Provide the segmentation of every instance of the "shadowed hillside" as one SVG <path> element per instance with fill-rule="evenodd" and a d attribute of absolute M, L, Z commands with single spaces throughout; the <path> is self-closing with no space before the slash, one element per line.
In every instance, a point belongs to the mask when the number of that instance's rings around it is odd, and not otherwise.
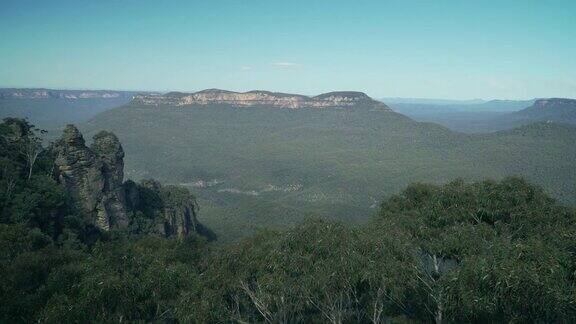
<path fill-rule="evenodd" d="M 438 123 L 456 131 L 468 133 L 483 133 L 509 129 L 537 122 L 551 122 L 576 124 L 576 99 L 550 98 L 525 101 L 494 100 L 483 103 L 469 104 L 447 104 L 441 105 L 435 104 L 395 103 L 391 105 L 393 110 L 407 115 L 416 120 L 421 121 Z"/>
<path fill-rule="evenodd" d="M 75 123 L 84 122 L 95 116 L 99 113 L 109 109 L 121 106 L 131 101 L 135 92 L 97 90 L 61 90 L 39 89 L 0 89 L 0 119 L 7 117 L 13 117 L 26 118 L 39 127 L 48 128 L 62 126 L 69 123 Z"/>
<path fill-rule="evenodd" d="M 509 175 L 521 175 L 543 186 L 549 193 L 565 202 L 576 203 L 576 172 L 571 165 L 576 158 L 576 127 L 551 123 L 535 124 L 508 131 L 479 135 L 467 135 L 453 132 L 439 125 L 416 122 L 402 115 L 388 110 L 371 109 L 370 102 L 344 109 L 332 108 L 321 109 L 311 108 L 289 109 L 265 106 L 240 108 L 227 104 L 169 106 L 135 103 L 103 113 L 80 127 L 88 133 L 103 129 L 115 132 L 124 144 L 127 153 L 126 176 L 136 179 L 154 177 L 166 182 L 186 185 L 193 188 L 199 197 L 209 226 L 235 237 L 263 226 L 281 227 L 294 224 L 308 215 L 363 223 L 373 213 L 379 200 L 396 192 L 409 183 L 416 181 L 440 183 L 460 177 L 472 180 L 503 177 Z"/>

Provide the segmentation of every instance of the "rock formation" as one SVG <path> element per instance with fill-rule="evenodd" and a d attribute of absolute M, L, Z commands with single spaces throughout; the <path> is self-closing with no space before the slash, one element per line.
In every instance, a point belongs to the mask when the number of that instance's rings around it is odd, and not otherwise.
<path fill-rule="evenodd" d="M 0 90 L 0 99 L 41 99 L 54 98 L 75 100 L 76 99 L 89 99 L 98 98 L 102 99 L 125 98 L 131 98 L 136 94 L 135 92 L 119 91 L 95 90 L 63 90 L 41 89 L 19 88 L 5 88 Z"/>
<path fill-rule="evenodd" d="M 186 188 L 172 185 L 167 186 L 163 186 L 158 182 L 154 180 L 144 180 L 137 184 L 129 180 L 124 183 L 127 207 L 134 213 L 140 213 L 153 220 L 148 226 L 155 232 L 163 235 L 167 237 L 174 236 L 179 238 L 183 238 L 194 232 L 198 233 L 205 236 L 209 239 L 215 239 L 215 236 L 198 222 L 197 215 L 199 209 L 195 198 Z"/>
<path fill-rule="evenodd" d="M 540 121 L 558 122 L 563 123 L 576 124 L 576 99 L 556 98 L 550 98 L 548 99 L 540 99 L 535 101 L 533 105 L 524 109 L 514 113 L 511 116 L 522 120 L 531 122 Z"/>
<path fill-rule="evenodd" d="M 145 105 L 187 106 L 191 105 L 204 106 L 213 104 L 224 105 L 228 105 L 237 107 L 260 106 L 297 109 L 302 108 L 341 108 L 359 106 L 366 106 L 386 110 L 390 109 L 384 104 L 374 100 L 362 92 L 333 92 L 311 97 L 302 95 L 279 93 L 264 91 L 251 91 L 243 93 L 214 89 L 210 89 L 192 93 L 171 92 L 163 95 L 136 95 L 133 103 Z"/>
<path fill-rule="evenodd" d="M 137 228 L 136 231 L 154 232 L 167 236 L 185 237 L 191 233 L 205 230 L 197 220 L 198 206 L 194 197 L 186 188 L 174 186 L 162 186 L 157 181 L 149 180 L 137 184 L 132 181 L 124 181 L 124 151 L 117 137 L 112 133 L 103 131 L 95 135 L 91 147 L 87 147 L 81 133 L 72 125 L 67 125 L 61 138 L 53 147 L 56 157 L 55 162 L 59 172 L 59 180 L 86 216 L 88 222 L 103 231 L 114 229 L 129 229 L 143 222 L 138 217 L 145 218 L 148 225 L 147 229 Z"/>
<path fill-rule="evenodd" d="M 546 99 L 539 99 L 534 102 L 532 109 L 555 109 L 567 107 L 572 110 L 576 110 L 576 99 L 560 98 L 550 98 Z"/>
<path fill-rule="evenodd" d="M 164 235 L 169 236 L 174 235 L 178 237 L 184 237 L 191 233 L 197 231 L 197 216 L 198 206 L 194 198 L 190 194 L 188 190 L 184 188 L 174 186 L 164 187 L 163 194 L 165 203 L 164 210 Z"/>
<path fill-rule="evenodd" d="M 126 213 L 123 184 L 124 172 L 124 151 L 117 137 L 112 133 L 103 131 L 97 134 L 93 138 L 94 142 L 90 148 L 102 162 L 102 174 L 104 182 L 103 195 L 103 207 L 101 210 L 105 213 L 100 217 L 105 218 L 107 217 L 116 223 L 117 226 L 124 227 L 128 224 L 128 219 Z"/>
<path fill-rule="evenodd" d="M 123 179 L 123 150 L 117 138 L 109 133 L 101 133 L 95 136 L 94 148 L 90 149 L 86 145 L 83 137 L 76 127 L 69 125 L 65 128 L 61 139 L 57 141 L 54 147 L 56 158 L 55 162 L 59 171 L 59 179 L 66 189 L 86 215 L 88 222 L 103 230 L 108 230 L 116 226 L 124 226 L 127 222 L 127 216 L 124 203 L 122 183 Z"/>

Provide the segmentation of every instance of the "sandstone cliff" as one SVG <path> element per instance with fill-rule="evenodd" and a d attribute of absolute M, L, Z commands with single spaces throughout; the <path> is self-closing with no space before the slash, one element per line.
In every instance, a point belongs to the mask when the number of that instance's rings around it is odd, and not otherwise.
<path fill-rule="evenodd" d="M 144 181 L 139 184 L 129 181 L 124 182 L 124 151 L 117 137 L 111 132 L 101 132 L 95 135 L 91 147 L 87 147 L 81 133 L 72 125 L 67 125 L 61 138 L 52 146 L 56 157 L 55 162 L 58 169 L 58 177 L 60 182 L 86 217 L 87 222 L 104 231 L 115 229 L 127 230 L 142 233 L 155 233 L 182 238 L 194 232 L 201 233 L 203 228 L 197 220 L 198 206 L 194 197 L 186 188 L 171 186 L 162 186 L 156 181 Z"/>
<path fill-rule="evenodd" d="M 116 137 L 105 134 L 98 134 L 95 138 L 94 149 L 88 148 L 82 135 L 75 126 L 68 125 L 65 129 L 61 138 L 53 145 L 56 156 L 55 162 L 59 171 L 59 179 L 66 189 L 86 215 L 88 222 L 103 230 L 109 230 L 113 227 L 123 226 L 128 223 L 124 204 L 122 184 L 123 178 L 123 150 Z"/>
<path fill-rule="evenodd" d="M 526 108 L 512 114 L 511 116 L 519 119 L 525 121 L 533 122 L 537 121 L 558 122 L 563 123 L 576 124 L 576 99 L 556 98 L 550 98 L 548 99 L 540 99 L 535 101 L 532 106 Z"/>
<path fill-rule="evenodd" d="M 356 107 L 363 106 L 385 110 L 390 110 L 385 104 L 374 100 L 362 92 L 333 92 L 311 97 L 302 95 L 279 93 L 264 91 L 251 91 L 243 93 L 214 89 L 209 89 L 193 93 L 170 92 L 163 95 L 135 95 L 133 102 L 137 104 L 159 106 L 163 105 L 170 106 L 205 106 L 213 104 L 222 105 L 228 105 L 238 107 L 261 106 L 296 109 L 303 108 L 335 108 Z"/>
<path fill-rule="evenodd" d="M 132 211 L 147 214 L 146 217 L 153 220 L 149 226 L 156 232 L 168 237 L 173 236 L 180 238 L 185 237 L 191 233 L 196 232 L 202 234 L 202 227 L 197 219 L 198 205 L 194 196 L 185 187 L 171 186 L 162 186 L 159 182 L 152 180 L 145 180 L 137 184 L 130 181 L 126 182 L 126 194 L 129 198 L 128 203 Z"/>
<path fill-rule="evenodd" d="M 46 99 L 53 98 L 74 100 L 77 99 L 91 99 L 98 98 L 103 99 L 126 98 L 131 98 L 136 94 L 135 92 L 121 91 L 95 90 L 64 90 L 42 89 L 20 88 L 2 88 L 0 91 L 0 99 Z"/>

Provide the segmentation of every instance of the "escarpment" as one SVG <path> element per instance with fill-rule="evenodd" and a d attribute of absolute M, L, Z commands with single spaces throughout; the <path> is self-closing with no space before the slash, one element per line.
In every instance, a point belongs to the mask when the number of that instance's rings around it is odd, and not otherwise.
<path fill-rule="evenodd" d="M 86 215 L 87 221 L 102 230 L 109 230 L 113 227 L 126 223 L 126 211 L 122 203 L 121 184 L 108 181 L 107 174 L 118 173 L 117 169 L 112 171 L 105 161 L 110 158 L 103 156 L 108 154 L 124 156 L 119 142 L 116 148 L 120 151 L 114 152 L 96 152 L 86 146 L 84 138 L 75 126 L 68 125 L 65 129 L 61 138 L 55 143 L 54 148 L 56 155 L 55 163 L 59 171 L 59 180 L 76 203 Z M 123 161 L 115 167 L 123 168 Z"/>
<path fill-rule="evenodd" d="M 556 98 L 550 98 L 548 99 L 540 99 L 535 101 L 532 106 L 526 108 L 510 115 L 513 117 L 530 121 L 543 121 L 576 124 L 576 99 Z"/>
<path fill-rule="evenodd" d="M 103 131 L 93 136 L 93 144 L 88 148 L 82 135 L 76 127 L 69 125 L 65 128 L 62 136 L 53 146 L 59 181 L 65 188 L 76 205 L 84 214 L 88 223 L 104 231 L 115 229 L 154 233 L 181 238 L 198 231 L 201 227 L 197 219 L 198 206 L 194 197 L 186 188 L 171 186 L 161 186 L 157 181 L 144 181 L 138 184 L 131 181 L 124 181 L 124 153 L 121 143 L 113 133 Z"/>
<path fill-rule="evenodd" d="M 199 208 L 195 198 L 186 188 L 172 185 L 162 186 L 158 181 L 152 180 L 144 180 L 139 183 L 136 183 L 129 180 L 125 184 L 125 190 L 127 198 L 127 204 L 132 211 L 137 215 L 143 215 L 145 219 L 152 220 L 145 224 L 140 223 L 138 226 L 144 226 L 149 228 L 144 231 L 152 231 L 168 237 L 173 236 L 180 238 L 185 237 L 194 232 L 204 235 L 202 226 L 197 219 L 197 215 Z"/>
<path fill-rule="evenodd" d="M 108 218 L 111 222 L 111 225 L 116 225 L 120 227 L 125 227 L 128 223 L 125 204 L 123 183 L 124 171 L 124 151 L 118 139 L 113 133 L 105 132 L 100 132 L 93 137 L 93 142 L 91 149 L 102 163 L 101 172 L 103 180 L 103 213 L 99 220 Z"/>
<path fill-rule="evenodd" d="M 45 89 L 23 88 L 5 88 L 0 90 L 0 99 L 65 99 L 69 100 L 90 99 L 96 99 L 130 98 L 136 93 L 127 91 L 96 90 L 63 90 Z"/>
<path fill-rule="evenodd" d="M 280 108 L 300 109 L 301 108 L 340 108 L 363 107 L 377 108 L 383 110 L 390 110 L 386 105 L 371 98 L 367 95 L 361 92 L 346 91 L 342 92 L 333 92 L 311 97 L 295 94 L 289 94 L 264 91 L 251 91 L 242 93 L 215 89 L 210 89 L 192 93 L 169 92 L 163 95 L 148 94 L 138 95 L 134 97 L 133 103 L 142 105 L 159 106 L 193 106 L 226 105 L 237 107 L 245 107 L 262 106 Z"/>

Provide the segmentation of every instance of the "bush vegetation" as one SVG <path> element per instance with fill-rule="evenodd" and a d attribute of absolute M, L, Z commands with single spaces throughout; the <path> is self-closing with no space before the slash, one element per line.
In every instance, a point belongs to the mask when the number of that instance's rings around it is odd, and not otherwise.
<path fill-rule="evenodd" d="M 99 233 L 83 222 L 81 213 L 72 207 L 66 194 L 53 178 L 53 158 L 48 150 L 40 147 L 36 162 L 31 164 L 23 148 L 38 137 L 32 126 L 20 120 L 6 120 L 0 127 L 0 171 L 0 322 L 185 322 L 208 323 L 235 322 L 321 322 L 343 323 L 478 322 L 575 322 L 576 316 L 576 212 L 559 204 L 540 189 L 518 178 L 470 183 L 456 181 L 443 185 L 413 184 L 381 204 L 377 216 L 365 226 L 355 227 L 329 220 L 311 219 L 284 231 L 262 231 L 235 244 L 215 246 L 199 235 L 192 235 L 183 240 L 168 239 L 144 230 L 136 231 Z M 24 135 L 17 142 L 10 139 L 15 127 Z"/>
<path fill-rule="evenodd" d="M 104 129 L 114 132 L 121 141 L 126 153 L 126 175 L 135 180 L 154 178 L 166 183 L 192 186 L 201 179 L 210 185 L 192 188 L 201 203 L 205 224 L 216 231 L 221 242 L 230 242 L 265 228 L 281 229 L 298 224 L 308 217 L 318 217 L 349 223 L 364 224 L 376 214 L 379 201 L 387 199 L 415 181 L 440 184 L 461 178 L 468 182 L 482 181 L 487 178 L 499 180 L 516 175 L 544 188 L 547 193 L 564 204 L 576 206 L 576 145 L 576 126 L 557 123 L 538 123 L 511 130 L 487 134 L 464 134 L 451 131 L 437 124 L 416 122 L 396 112 L 375 110 L 368 106 L 360 106 L 349 109 L 277 109 L 270 107 L 182 106 L 144 106 L 134 103 L 104 112 L 79 127 L 88 137 Z"/>

